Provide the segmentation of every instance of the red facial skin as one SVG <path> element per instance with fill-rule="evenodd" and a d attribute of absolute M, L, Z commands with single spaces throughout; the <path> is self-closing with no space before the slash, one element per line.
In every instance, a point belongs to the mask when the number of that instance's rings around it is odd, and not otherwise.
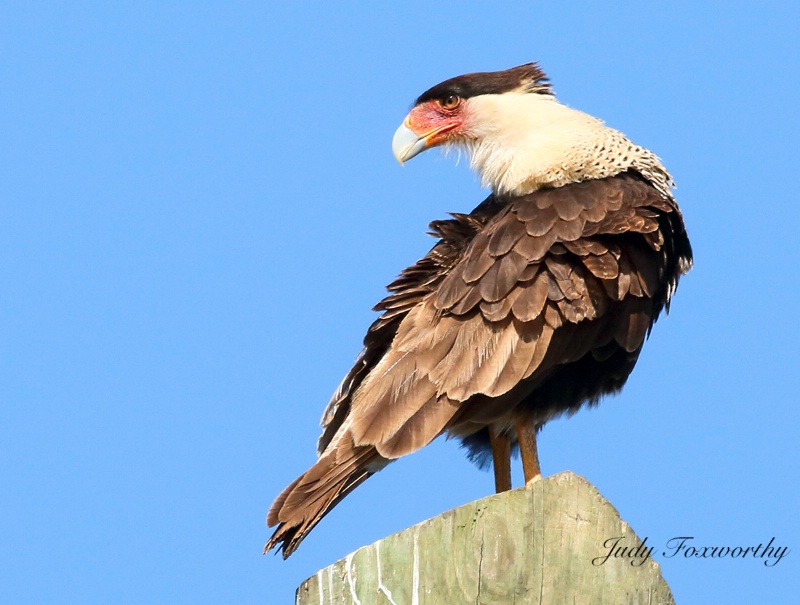
<path fill-rule="evenodd" d="M 427 101 L 413 108 L 405 120 L 405 125 L 421 138 L 425 139 L 426 148 L 442 144 L 455 137 L 459 129 L 463 126 L 466 114 L 466 103 L 457 97 L 452 97 L 446 100 L 435 100 Z"/>

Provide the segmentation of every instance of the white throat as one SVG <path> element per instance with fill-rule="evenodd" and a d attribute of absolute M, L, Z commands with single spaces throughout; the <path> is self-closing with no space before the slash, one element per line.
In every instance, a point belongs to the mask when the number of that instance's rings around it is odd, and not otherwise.
<path fill-rule="evenodd" d="M 560 104 L 551 95 L 512 92 L 503 94 L 477 96 L 469 99 L 469 114 L 464 128 L 465 142 L 472 168 L 479 173 L 482 184 L 499 194 L 524 195 L 546 186 L 556 187 L 588 179 L 603 178 L 633 169 L 638 171 L 666 196 L 670 196 L 671 179 L 657 157 L 649 151 L 633 144 L 620 132 L 605 126 L 601 120 Z"/>

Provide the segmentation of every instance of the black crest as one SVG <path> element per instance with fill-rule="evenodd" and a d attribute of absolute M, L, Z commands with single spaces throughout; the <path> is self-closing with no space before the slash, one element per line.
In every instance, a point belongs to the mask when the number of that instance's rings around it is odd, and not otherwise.
<path fill-rule="evenodd" d="M 452 94 L 466 99 L 475 96 L 487 94 L 500 94 L 512 91 L 519 91 L 549 95 L 553 94 L 548 77 L 536 63 L 529 63 L 508 70 L 493 72 L 479 72 L 458 76 L 440 83 L 426 91 L 416 100 L 415 104 L 445 97 Z"/>

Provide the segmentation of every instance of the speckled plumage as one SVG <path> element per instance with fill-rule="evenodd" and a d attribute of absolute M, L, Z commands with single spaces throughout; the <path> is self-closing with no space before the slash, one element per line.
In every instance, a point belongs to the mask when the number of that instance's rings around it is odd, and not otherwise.
<path fill-rule="evenodd" d="M 515 91 L 500 95 L 487 95 L 470 100 L 471 111 L 481 116 L 480 125 L 469 128 L 466 140 L 452 143 L 466 147 L 473 168 L 480 174 L 483 185 L 500 194 L 523 195 L 544 187 L 557 187 L 584 180 L 604 178 L 631 169 L 642 175 L 663 195 L 671 197 L 672 179 L 656 155 L 644 148 L 633 143 L 622 133 L 606 126 L 601 120 L 561 104 L 549 93 L 533 94 Z"/>

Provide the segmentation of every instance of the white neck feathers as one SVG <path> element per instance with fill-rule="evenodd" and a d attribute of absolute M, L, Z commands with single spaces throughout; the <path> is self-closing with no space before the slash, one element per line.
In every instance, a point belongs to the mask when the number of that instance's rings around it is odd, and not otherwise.
<path fill-rule="evenodd" d="M 603 178 L 632 169 L 637 170 L 665 195 L 670 196 L 671 179 L 657 157 L 647 150 L 633 144 L 620 132 L 607 127 L 598 119 L 560 104 L 549 94 L 511 93 L 477 96 L 468 100 L 469 112 L 465 123 L 463 143 L 469 152 L 471 165 L 480 175 L 482 184 L 499 194 L 524 195 L 546 186 L 559 186 L 588 179 Z"/>

